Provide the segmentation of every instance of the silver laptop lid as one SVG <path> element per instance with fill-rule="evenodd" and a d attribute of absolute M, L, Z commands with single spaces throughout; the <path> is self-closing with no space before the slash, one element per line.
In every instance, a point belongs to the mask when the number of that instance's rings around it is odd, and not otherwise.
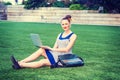
<path fill-rule="evenodd" d="M 42 45 L 42 43 L 38 34 L 32 33 L 31 32 L 30 36 L 34 45 L 37 47 L 41 47 Z"/>

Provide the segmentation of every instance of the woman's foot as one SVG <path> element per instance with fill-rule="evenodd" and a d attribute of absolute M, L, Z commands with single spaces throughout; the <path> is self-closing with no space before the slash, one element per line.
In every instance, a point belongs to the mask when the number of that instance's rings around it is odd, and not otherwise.
<path fill-rule="evenodd" d="M 15 69 L 21 69 L 21 68 L 17 61 L 14 57 L 15 56 L 11 56 L 11 60 L 13 64 L 12 67 Z"/>

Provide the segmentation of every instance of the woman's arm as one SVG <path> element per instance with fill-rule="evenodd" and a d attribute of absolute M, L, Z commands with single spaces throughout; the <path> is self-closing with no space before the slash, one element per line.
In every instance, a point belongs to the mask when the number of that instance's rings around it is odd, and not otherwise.
<path fill-rule="evenodd" d="M 56 41 L 53 47 L 54 49 L 58 48 L 57 41 L 58 37 L 59 39 L 60 34 L 59 34 L 56 39 Z"/>
<path fill-rule="evenodd" d="M 53 48 L 52 48 L 48 46 L 43 46 L 40 48 L 48 49 L 52 51 L 61 52 L 66 52 L 64 53 L 69 52 L 70 48 L 71 49 L 75 42 L 77 38 L 77 35 L 75 34 L 73 34 L 70 39 L 70 41 L 67 47 L 65 48 L 58 48 L 57 41 L 57 40 L 59 36 L 58 34 L 58 36 L 55 43 Z"/>
<path fill-rule="evenodd" d="M 73 34 L 70 39 L 70 41 L 67 47 L 65 48 L 57 48 L 57 44 L 56 42 L 54 46 L 51 50 L 53 51 L 62 52 L 69 52 L 69 51 L 72 47 L 74 44 L 76 40 L 77 36 L 76 34 Z"/>
<path fill-rule="evenodd" d="M 58 37 L 59 39 L 60 34 L 59 34 L 56 39 L 56 41 L 53 47 L 54 48 L 52 48 L 48 46 L 41 46 L 41 48 L 46 49 L 52 50 L 58 48 L 57 41 Z"/>

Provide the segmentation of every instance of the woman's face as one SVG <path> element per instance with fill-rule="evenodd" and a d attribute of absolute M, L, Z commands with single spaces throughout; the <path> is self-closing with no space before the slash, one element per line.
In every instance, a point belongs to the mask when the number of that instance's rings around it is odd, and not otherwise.
<path fill-rule="evenodd" d="M 61 23 L 61 25 L 64 31 L 66 31 L 70 29 L 70 22 L 66 19 L 67 20 L 62 20 Z"/>

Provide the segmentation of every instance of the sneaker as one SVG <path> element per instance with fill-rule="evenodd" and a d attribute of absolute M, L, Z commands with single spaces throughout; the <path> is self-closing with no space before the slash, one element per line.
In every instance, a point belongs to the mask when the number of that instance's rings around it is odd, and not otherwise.
<path fill-rule="evenodd" d="M 11 56 L 11 60 L 13 64 L 13 66 L 12 64 L 13 69 L 21 69 L 21 68 L 17 61 L 14 57 L 15 56 Z"/>

